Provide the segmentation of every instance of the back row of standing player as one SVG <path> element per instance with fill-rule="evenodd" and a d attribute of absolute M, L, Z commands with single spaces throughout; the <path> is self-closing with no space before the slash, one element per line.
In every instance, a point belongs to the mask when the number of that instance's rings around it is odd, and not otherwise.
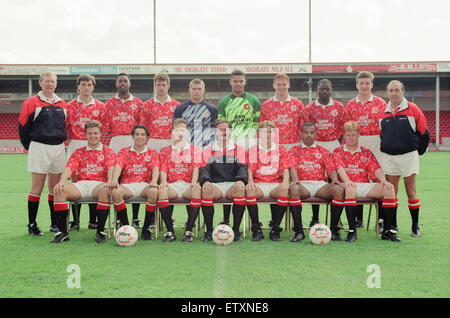
<path fill-rule="evenodd" d="M 214 126 L 215 119 L 224 119 L 232 123 L 233 133 L 238 143 L 247 149 L 255 143 L 255 136 L 259 122 L 270 120 L 274 122 L 279 130 L 279 143 L 289 149 L 300 142 L 300 128 L 302 122 L 313 122 L 317 129 L 317 143 L 331 152 L 340 145 L 339 139 L 342 135 L 344 122 L 354 120 L 359 124 L 361 131 L 360 144 L 370 149 L 381 163 L 385 172 L 398 191 L 398 183 L 400 176 L 405 177 L 405 183 L 410 209 L 418 207 L 420 203 L 415 192 L 415 175 L 418 171 L 418 156 L 408 153 L 397 161 L 401 164 L 405 160 L 417 162 L 417 169 L 407 174 L 394 172 L 391 176 L 383 165 L 388 159 L 381 160 L 379 119 L 386 113 L 393 114 L 411 108 L 410 104 L 403 97 L 404 90 L 403 86 L 389 97 L 400 99 L 396 109 L 386 104 L 383 99 L 372 95 L 373 75 L 367 71 L 359 73 L 356 80 L 358 96 L 350 101 L 346 107 L 341 103 L 331 98 L 333 84 L 328 80 L 321 80 L 317 87 L 317 99 L 305 107 L 299 100 L 289 95 L 290 82 L 287 74 L 277 74 L 274 79 L 275 96 L 261 104 L 255 96 L 245 92 L 246 78 L 242 71 L 234 71 L 230 78 L 231 93 L 221 100 L 217 109 L 203 100 L 205 90 L 204 81 L 197 79 L 191 81 L 189 89 L 190 100 L 181 104 L 169 96 L 170 80 L 167 74 L 157 74 L 154 78 L 155 96 L 144 103 L 130 93 L 131 82 L 128 74 L 119 74 L 116 79 L 117 94 L 104 105 L 92 97 L 96 80 L 90 75 L 81 75 L 77 82 L 79 96 L 62 109 L 67 111 L 67 133 L 69 141 L 69 154 L 86 143 L 84 133 L 84 125 L 88 120 L 96 119 L 103 123 L 104 132 L 109 132 L 111 137 L 110 147 L 117 153 L 120 149 L 132 145 L 130 133 L 135 124 L 140 123 L 148 127 L 150 134 L 149 146 L 158 150 L 172 142 L 170 138 L 173 117 L 181 117 L 187 120 L 191 131 L 192 144 L 205 146 L 212 142 L 213 134 L 204 133 Z M 32 113 L 36 119 L 35 111 L 53 105 L 65 104 L 54 92 L 56 88 L 56 74 L 48 73 L 42 75 L 39 82 L 42 89 L 36 96 L 25 101 L 19 121 L 19 130 L 22 142 L 27 150 L 33 138 L 27 131 Z M 31 234 L 37 231 L 36 218 L 37 210 L 46 175 L 49 174 L 49 204 L 52 212 L 52 192 L 62 170 L 58 160 L 51 160 L 56 167 L 45 170 L 34 169 L 29 154 L 29 170 L 32 174 L 32 188 L 29 195 L 29 230 Z M 414 128 L 424 134 L 425 128 L 424 118 L 417 114 L 416 107 L 412 107 L 412 116 L 415 121 Z M 46 142 L 39 140 L 45 144 L 56 145 L 65 140 L 61 128 L 53 127 L 61 134 L 57 141 Z M 202 129 L 194 129 L 200 118 Z M 224 216 L 225 221 L 229 215 L 229 210 Z M 46 126 L 44 117 L 41 126 Z"/>

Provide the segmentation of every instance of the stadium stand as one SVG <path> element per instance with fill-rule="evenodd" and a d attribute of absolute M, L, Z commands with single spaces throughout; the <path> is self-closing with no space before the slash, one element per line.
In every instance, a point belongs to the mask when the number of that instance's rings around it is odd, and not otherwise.
<path fill-rule="evenodd" d="M 1 113 L 0 116 L 0 139 L 19 139 L 18 126 L 19 113 Z"/>
<path fill-rule="evenodd" d="M 440 111 L 439 128 L 439 133 L 440 137 L 450 137 L 450 111 Z M 430 133 L 430 142 L 435 144 L 436 140 L 436 112 L 434 111 L 425 111 L 423 112 L 426 118 L 427 122 L 428 129 Z"/>

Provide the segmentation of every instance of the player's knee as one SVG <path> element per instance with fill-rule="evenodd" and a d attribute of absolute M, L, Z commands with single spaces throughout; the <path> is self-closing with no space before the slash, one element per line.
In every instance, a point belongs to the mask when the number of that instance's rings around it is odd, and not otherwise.
<path fill-rule="evenodd" d="M 333 196 L 337 198 L 342 198 L 340 199 L 344 198 L 345 192 L 344 188 L 338 185 L 334 185 L 336 186 L 333 186 L 333 191 L 332 189 L 333 195 Z"/>
<path fill-rule="evenodd" d="M 123 197 L 122 191 L 119 189 L 113 189 L 111 193 L 113 200 L 117 202 L 117 201 L 121 201 Z"/>
<path fill-rule="evenodd" d="M 346 189 L 345 192 L 345 197 L 348 198 L 355 198 L 356 196 L 356 191 L 352 189 Z"/>

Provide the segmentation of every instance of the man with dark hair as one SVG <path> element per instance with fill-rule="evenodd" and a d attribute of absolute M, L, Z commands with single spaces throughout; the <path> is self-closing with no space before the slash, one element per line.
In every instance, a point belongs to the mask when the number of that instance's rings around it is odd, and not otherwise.
<path fill-rule="evenodd" d="M 171 137 L 173 116 L 176 108 L 180 103 L 169 95 L 168 92 L 170 88 L 170 79 L 168 75 L 164 73 L 160 73 L 154 75 L 154 96 L 145 102 L 140 112 L 140 123 L 146 126 L 151 134 L 147 146 L 158 151 L 172 143 Z"/>
<path fill-rule="evenodd" d="M 333 158 L 331 153 L 324 148 L 320 146 L 315 142 L 316 134 L 316 127 L 314 123 L 310 122 L 306 122 L 302 124 L 301 135 L 301 144 L 292 148 L 289 152 L 293 167 L 290 170 L 291 179 L 289 204 L 291 213 L 292 213 L 294 222 L 294 236 L 292 240 L 294 242 L 298 241 L 304 238 L 301 213 L 302 211 L 301 200 L 310 197 L 316 197 L 328 200 L 332 200 L 334 193 L 334 187 L 339 186 L 338 177 L 336 172 Z M 327 182 L 329 177 L 332 181 L 331 184 Z M 332 203 L 332 211 L 334 207 Z"/>
<path fill-rule="evenodd" d="M 123 148 L 131 146 L 133 143 L 133 139 L 130 133 L 134 126 L 140 123 L 140 112 L 144 102 L 138 98 L 133 96 L 130 92 L 131 83 L 129 75 L 125 73 L 121 73 L 116 76 L 116 82 L 117 94 L 106 102 L 108 127 L 105 131 L 110 131 L 111 137 L 110 146 L 116 154 Z M 139 204 L 133 204 L 133 214 L 132 227 L 140 228 L 138 217 L 139 208 Z"/>
<path fill-rule="evenodd" d="M 106 105 L 93 97 L 92 94 L 94 90 L 96 82 L 94 76 L 86 74 L 83 74 L 77 77 L 77 91 L 79 95 L 76 99 L 71 100 L 68 104 L 68 119 L 66 123 L 66 127 L 68 135 L 68 143 L 67 156 L 70 157 L 76 149 L 87 146 L 87 142 L 84 130 L 85 124 L 90 120 L 97 120 L 101 122 L 104 130 L 109 125 L 106 121 Z M 70 226 L 70 230 L 80 230 L 80 214 L 81 204 L 73 204 L 72 207 L 73 221 Z M 89 220 L 88 229 L 95 229 L 96 227 L 95 221 L 96 217 L 96 204 L 89 204 Z M 76 182 L 76 177 L 75 175 L 72 181 Z"/>
<path fill-rule="evenodd" d="M 59 182 L 54 186 L 55 200 L 54 204 L 57 217 L 57 224 L 59 229 L 51 243 L 61 243 L 69 240 L 69 236 L 66 222 L 69 212 L 68 201 L 75 201 L 83 198 L 90 197 L 98 200 L 96 212 L 98 221 L 97 224 L 97 230 L 95 239 L 97 243 L 102 243 L 106 242 L 106 235 L 104 228 L 109 212 L 110 206 L 109 195 L 107 189 L 107 182 L 111 178 L 116 156 L 110 148 L 101 144 L 100 140 L 102 127 L 100 121 L 92 120 L 85 124 L 85 132 L 87 140 L 87 146 L 77 149 L 70 158 L 65 169 L 60 178 Z M 67 180 L 76 173 L 78 173 L 78 177 L 77 182 L 66 184 Z"/>
<path fill-rule="evenodd" d="M 315 124 L 316 128 L 316 143 L 327 150 L 331 153 L 341 145 L 339 141 L 342 137 L 343 131 L 345 108 L 343 104 L 331 98 L 331 95 L 333 90 L 331 81 L 327 79 L 323 79 L 318 82 L 317 89 L 317 99 L 306 106 L 301 115 L 302 119 L 302 123 L 307 122 L 311 122 Z M 310 227 L 319 222 L 319 205 L 313 205 L 313 215 Z"/>
<path fill-rule="evenodd" d="M 347 103 L 345 113 L 345 122 L 349 121 L 353 121 L 357 122 L 360 129 L 359 145 L 368 149 L 374 154 L 379 162 L 381 158 L 380 145 L 380 129 L 378 123 L 378 119 L 387 106 L 386 102 L 381 98 L 372 94 L 374 76 L 371 72 L 365 71 L 357 73 L 356 80 L 356 87 L 358 91 L 358 95 Z M 356 210 L 356 221 L 357 227 L 363 227 L 363 206 L 360 204 Z M 380 200 L 379 208 L 381 221 L 383 218 L 383 210 Z"/>
<path fill-rule="evenodd" d="M 218 120 L 216 124 L 216 139 L 215 143 L 204 150 L 203 156 L 204 162 L 199 173 L 199 182 L 202 187 L 202 208 L 206 229 L 204 236 L 203 241 L 207 242 L 212 240 L 214 208 L 214 200 L 221 199 L 225 197 L 233 200 L 233 222 L 234 240 L 238 241 L 242 240 L 239 230 L 246 206 L 245 189 L 248 179 L 248 167 L 246 163 L 246 154 L 244 149 L 233 142 L 231 137 L 232 131 L 231 124 L 223 120 Z"/>
<path fill-rule="evenodd" d="M 67 106 L 64 100 L 60 98 L 54 93 L 57 86 L 57 77 L 55 73 L 51 72 L 43 72 L 39 79 L 39 84 L 42 90 L 36 95 L 25 100 L 19 118 L 19 134 L 21 143 L 28 152 L 28 171 L 31 172 L 31 188 L 28 197 L 28 231 L 30 235 L 37 236 L 43 235 L 36 222 L 40 198 L 47 176 L 48 192 L 48 199 L 51 215 L 51 230 L 56 230 L 55 225 L 56 221 L 55 217 L 53 195 L 53 190 L 55 185 L 58 181 L 65 165 L 65 153 L 64 142 L 67 138 L 65 126 L 67 118 Z"/>
<path fill-rule="evenodd" d="M 149 132 L 145 126 L 141 125 L 137 125 L 132 128 L 131 134 L 133 138 L 133 146 L 124 148 L 119 151 L 111 180 L 108 184 L 117 214 L 117 218 L 122 225 L 128 225 L 127 209 L 124 201 L 134 197 L 141 197 L 147 199 L 145 220 L 141 235 L 143 240 L 152 240 L 151 232 L 149 228 L 154 220 L 154 213 L 156 209 L 156 202 L 158 194 L 159 160 L 158 153 L 154 150 L 147 147 Z M 119 185 L 119 176 L 121 180 Z"/>
<path fill-rule="evenodd" d="M 218 119 L 228 121 L 231 125 L 233 133 L 234 142 L 240 146 L 247 150 L 252 146 L 256 144 L 256 135 L 258 128 L 261 106 L 260 101 L 252 94 L 245 92 L 246 78 L 245 73 L 240 70 L 235 70 L 231 73 L 229 83 L 231 87 L 231 93 L 223 98 L 218 105 Z M 230 210 L 229 206 L 224 206 L 224 218 L 223 223 L 229 223 Z"/>

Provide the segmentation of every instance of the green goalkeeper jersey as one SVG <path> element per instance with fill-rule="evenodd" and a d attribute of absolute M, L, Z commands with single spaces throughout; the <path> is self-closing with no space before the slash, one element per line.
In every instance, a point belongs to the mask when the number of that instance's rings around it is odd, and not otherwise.
<path fill-rule="evenodd" d="M 260 101 L 253 95 L 246 92 L 240 96 L 236 96 L 232 94 L 228 95 L 221 100 L 218 105 L 218 120 L 226 120 L 232 124 L 233 133 L 232 136 L 237 137 L 253 136 L 257 133 L 260 115 L 261 105 Z"/>

